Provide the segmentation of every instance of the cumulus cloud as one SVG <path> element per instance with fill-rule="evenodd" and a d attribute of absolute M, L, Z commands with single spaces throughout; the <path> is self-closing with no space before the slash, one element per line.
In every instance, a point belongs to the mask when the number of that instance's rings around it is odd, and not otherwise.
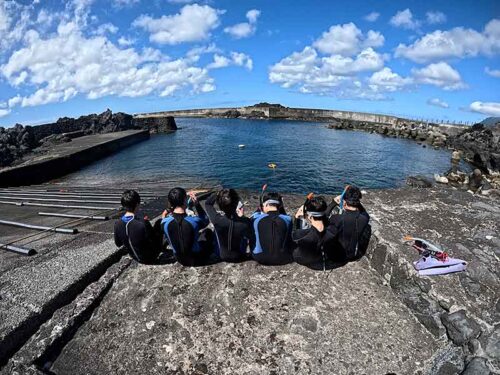
<path fill-rule="evenodd" d="M 131 39 L 121 36 L 117 41 L 119 45 L 123 47 L 127 47 L 132 45 L 136 42 L 132 39 Z"/>
<path fill-rule="evenodd" d="M 390 20 L 390 25 L 397 27 L 414 30 L 420 28 L 420 21 L 414 18 L 412 12 L 408 8 L 402 11 L 398 11 Z"/>
<path fill-rule="evenodd" d="M 338 54 L 344 56 L 351 56 L 357 53 L 364 48 L 371 47 L 379 47 L 383 45 L 385 40 L 384 36 L 379 32 L 371 30 L 365 35 L 362 32 L 353 22 L 347 24 L 331 26 L 329 30 L 323 33 L 321 37 L 314 42 L 313 46 L 322 53 L 329 54 Z"/>
<path fill-rule="evenodd" d="M 447 18 L 445 14 L 441 12 L 437 11 L 430 11 L 426 13 L 426 19 L 427 23 L 432 24 L 438 24 L 446 22 Z"/>
<path fill-rule="evenodd" d="M 116 26 L 111 23 L 107 23 L 99 25 L 95 31 L 95 34 L 98 35 L 113 34 L 117 33 L 119 29 Z"/>
<path fill-rule="evenodd" d="M 67 100 L 79 94 L 83 94 L 90 99 L 111 95 L 134 97 L 155 94 L 162 96 L 171 95 L 180 90 L 187 89 L 194 93 L 207 92 L 215 89 L 213 78 L 209 77 L 207 69 L 192 66 L 187 59 L 170 60 L 155 49 L 145 49 L 139 52 L 131 48 L 121 49 L 102 36 L 85 37 L 75 23 L 59 24 L 56 35 L 43 40 L 34 30 L 29 36 L 27 45 L 13 53 L 6 64 L 0 66 L 0 71 L 11 85 L 19 84 L 21 76 L 25 85 L 40 87 L 29 96 L 11 98 L 9 105 L 33 106 Z"/>
<path fill-rule="evenodd" d="M 368 14 L 363 18 L 367 21 L 370 22 L 376 22 L 380 15 L 380 13 L 376 12 L 372 12 Z"/>
<path fill-rule="evenodd" d="M 375 92 L 391 92 L 400 91 L 413 84 L 413 79 L 408 77 L 402 77 L 398 74 L 393 72 L 390 68 L 386 67 L 379 71 L 372 74 L 368 81 L 370 89 Z"/>
<path fill-rule="evenodd" d="M 156 19 L 149 16 L 143 15 L 138 18 L 133 22 L 133 26 L 141 28 L 150 33 L 150 41 L 160 44 L 166 44 L 173 45 L 185 42 L 192 42 L 205 40 L 209 38 L 211 31 L 218 27 L 220 23 L 219 16 L 225 12 L 206 5 L 201 6 L 197 4 L 183 6 L 179 13 L 172 15 L 167 15 Z"/>
<path fill-rule="evenodd" d="M 224 31 L 229 34 L 236 39 L 240 39 L 248 37 L 254 34 L 256 30 L 256 24 L 259 17 L 261 13 L 258 9 L 252 9 L 247 12 L 246 15 L 248 22 L 241 23 L 225 28 Z"/>
<path fill-rule="evenodd" d="M 437 30 L 431 33 L 425 35 L 410 45 L 401 44 L 396 48 L 395 57 L 403 57 L 418 63 L 423 63 L 450 58 L 457 58 L 474 57 L 480 55 L 491 56 L 500 53 L 500 19 L 493 19 L 485 25 L 484 31 L 479 32 L 469 28 L 458 27 L 445 31 Z"/>
<path fill-rule="evenodd" d="M 0 109 L 0 117 L 3 117 L 8 115 L 9 113 L 10 115 L 11 110 L 9 109 Z"/>
<path fill-rule="evenodd" d="M 457 71 L 445 62 L 441 62 L 437 63 L 434 63 L 420 69 L 413 69 L 412 73 L 417 83 L 428 84 L 443 88 L 445 90 L 457 90 L 466 88 L 468 86 L 463 81 L 458 71 Z"/>
<path fill-rule="evenodd" d="M 446 109 L 449 108 L 449 104 L 442 100 L 438 98 L 434 98 L 427 100 L 427 104 L 433 106 L 444 108 Z"/>
<path fill-rule="evenodd" d="M 10 1 L 0 0 L 0 53 L 4 52 L 10 49 L 22 40 L 30 25 L 30 7 L 19 4 L 14 1 Z"/>
<path fill-rule="evenodd" d="M 493 77 L 500 78 L 500 70 L 491 69 L 488 67 L 485 68 L 485 73 Z"/>
<path fill-rule="evenodd" d="M 230 57 L 222 56 L 224 55 L 214 54 L 213 58 L 213 62 L 209 64 L 206 68 L 209 69 L 215 69 L 227 67 L 231 65 L 244 67 L 249 70 L 253 70 L 253 62 L 251 58 L 247 55 L 243 53 L 231 52 Z"/>
<path fill-rule="evenodd" d="M 471 103 L 469 107 L 470 111 L 479 113 L 490 116 L 500 116 L 500 103 L 492 102 L 488 102 L 474 101 L 476 102 Z"/>

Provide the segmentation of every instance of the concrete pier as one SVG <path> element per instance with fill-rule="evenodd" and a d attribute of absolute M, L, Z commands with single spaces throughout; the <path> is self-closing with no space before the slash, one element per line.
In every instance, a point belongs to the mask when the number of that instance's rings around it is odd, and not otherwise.
<path fill-rule="evenodd" d="M 86 136 L 74 139 L 70 142 L 54 146 L 49 153 L 30 158 L 21 164 L 16 166 L 0 169 L 0 187 L 17 186 L 36 184 L 43 183 L 75 171 L 117 151 L 118 150 L 132 145 L 147 139 L 149 139 L 149 132 L 144 130 L 130 130 L 126 131 Z"/>

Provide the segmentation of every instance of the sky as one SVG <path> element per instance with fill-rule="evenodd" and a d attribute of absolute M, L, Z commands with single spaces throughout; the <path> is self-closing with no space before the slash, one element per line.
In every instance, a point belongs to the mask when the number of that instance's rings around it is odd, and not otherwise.
<path fill-rule="evenodd" d="M 318 108 L 380 113 L 413 118 L 451 122 L 477 122 L 489 116 L 500 116 L 500 0 L 434 0 L 430 1 L 356 0 L 211 0 L 201 1 L 179 0 L 0 0 L 0 125 L 48 123 L 64 116 L 73 117 L 110 110 L 134 113 L 193 108 L 234 107 L 264 102 L 277 103 L 291 107 Z"/>

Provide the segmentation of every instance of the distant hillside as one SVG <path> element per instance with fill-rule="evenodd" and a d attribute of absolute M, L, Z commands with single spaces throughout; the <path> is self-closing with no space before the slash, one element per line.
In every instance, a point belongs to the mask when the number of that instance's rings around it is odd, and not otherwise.
<path fill-rule="evenodd" d="M 500 117 L 489 117 L 480 122 L 483 124 L 487 126 L 490 126 L 495 125 L 495 124 L 500 122 Z"/>

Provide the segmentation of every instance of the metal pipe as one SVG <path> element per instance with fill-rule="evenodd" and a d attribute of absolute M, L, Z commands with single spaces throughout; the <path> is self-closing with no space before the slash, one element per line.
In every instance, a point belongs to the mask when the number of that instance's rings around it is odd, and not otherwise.
<path fill-rule="evenodd" d="M 32 248 L 26 248 L 18 246 L 14 246 L 0 243 L 0 249 L 1 249 L 16 253 L 23 255 L 30 256 L 37 254 L 36 250 Z"/>
<path fill-rule="evenodd" d="M 60 228 L 41 226 L 28 224 L 17 222 L 10 221 L 0 220 L 0 224 L 5 225 L 20 227 L 30 229 L 36 230 L 51 231 L 59 233 L 72 234 L 77 234 L 79 229 L 75 228 Z"/>
<path fill-rule="evenodd" d="M 14 205 L 17 206 L 23 206 L 23 202 L 16 202 L 4 201 L 0 201 L 0 204 Z"/>
<path fill-rule="evenodd" d="M 68 214 L 49 212 L 39 212 L 38 215 L 43 216 L 59 217 L 70 218 L 76 218 L 83 219 L 96 220 L 105 221 L 109 220 L 109 216 L 91 216 L 72 214 Z"/>
<path fill-rule="evenodd" d="M 0 192 L 11 193 L 50 193 L 67 194 L 71 194 L 75 193 L 91 195 L 108 195 L 113 194 L 120 195 L 123 193 L 123 189 L 119 190 L 115 190 L 97 191 L 95 189 L 83 190 L 47 189 L 49 190 L 27 189 L 12 189 L 6 188 L 8 189 L 0 189 Z M 159 194 L 152 192 L 143 192 L 139 194 L 142 196 L 152 196 L 157 197 Z"/>
<path fill-rule="evenodd" d="M 5 199 L 14 200 L 27 200 L 45 202 L 57 202 L 80 203 L 97 203 L 116 204 L 120 204 L 120 202 L 119 201 L 89 200 L 68 199 L 46 198 L 24 197 L 23 197 L 2 196 L 1 198 Z"/>
<path fill-rule="evenodd" d="M 114 198 L 118 199 L 121 197 L 118 195 L 100 195 L 86 194 L 82 195 L 61 193 L 28 193 L 6 192 L 0 192 L 0 197 L 7 196 L 14 196 L 45 197 L 68 198 L 80 198 L 103 199 L 110 199 Z"/>
<path fill-rule="evenodd" d="M 105 207 L 87 206 L 65 205 L 50 204 L 40 203 L 26 202 L 22 202 L 23 207 L 24 206 L 44 207 L 59 208 L 78 209 L 99 210 L 118 210 L 121 208 L 119 207 Z M 1 200 L 0 203 L 2 203 Z"/>

